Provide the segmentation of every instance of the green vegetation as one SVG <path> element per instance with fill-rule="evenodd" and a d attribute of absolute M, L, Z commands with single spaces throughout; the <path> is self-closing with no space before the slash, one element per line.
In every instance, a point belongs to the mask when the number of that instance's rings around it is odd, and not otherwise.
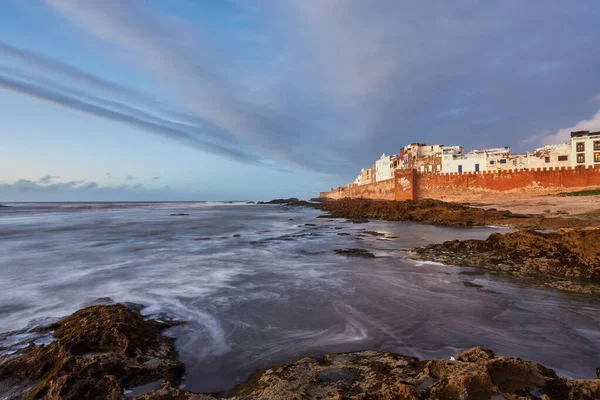
<path fill-rule="evenodd" d="M 595 189 L 593 190 L 585 190 L 581 191 L 571 192 L 560 193 L 559 196 L 593 196 L 600 195 L 600 189 Z"/>

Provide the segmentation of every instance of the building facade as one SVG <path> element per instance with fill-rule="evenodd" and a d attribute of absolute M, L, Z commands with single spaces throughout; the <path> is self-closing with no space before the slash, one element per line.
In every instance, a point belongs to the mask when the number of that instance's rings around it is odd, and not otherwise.
<path fill-rule="evenodd" d="M 600 165 L 600 131 L 595 132 L 585 131 L 571 132 L 571 165 L 575 167 L 587 167 L 596 165 Z"/>
<path fill-rule="evenodd" d="M 392 179 L 393 177 L 393 168 L 392 170 L 393 160 L 397 156 L 386 156 L 384 152 L 381 157 L 381 158 L 376 161 L 375 166 L 375 181 L 377 182 L 385 180 Z"/>

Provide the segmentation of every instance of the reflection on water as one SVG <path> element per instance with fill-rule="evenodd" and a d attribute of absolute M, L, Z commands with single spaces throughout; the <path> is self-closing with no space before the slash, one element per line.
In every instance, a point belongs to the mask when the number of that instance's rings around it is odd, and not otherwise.
<path fill-rule="evenodd" d="M 142 303 L 146 315 L 164 313 L 189 322 L 167 332 L 176 337 L 180 355 L 187 368 L 187 390 L 221 391 L 246 378 L 253 370 L 305 355 L 372 348 L 394 351 L 423 358 L 448 357 L 465 348 L 480 345 L 492 348 L 499 354 L 535 360 L 571 377 L 592 377 L 599 363 L 596 356 L 600 349 L 600 305 L 581 297 L 566 295 L 550 289 L 523 287 L 508 279 L 458 273 L 468 269 L 411 261 L 403 249 L 446 239 L 486 238 L 494 229 L 480 228 L 445 228 L 405 223 L 374 222 L 356 225 L 339 220 L 316 219 L 317 210 L 237 204 L 169 203 L 165 204 L 43 205 L 18 206 L 0 211 L 0 331 L 19 330 L 33 320 L 66 315 L 98 298 L 108 297 L 116 301 Z M 375 259 L 349 258 L 332 253 L 334 248 L 366 248 L 379 257 Z M 387 233 L 392 239 L 361 233 L 366 230 Z M 15 338 L 0 338 L 0 347 Z M 174 213 L 185 213 L 189 216 L 170 216 Z"/>

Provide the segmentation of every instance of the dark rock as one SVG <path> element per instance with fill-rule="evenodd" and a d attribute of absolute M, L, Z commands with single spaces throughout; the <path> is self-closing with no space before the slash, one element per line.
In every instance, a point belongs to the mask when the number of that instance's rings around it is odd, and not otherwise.
<path fill-rule="evenodd" d="M 537 399 L 583 400 L 600 398 L 600 379 L 576 380 L 561 378 L 552 370 L 534 362 L 499 356 L 491 350 L 479 347 L 463 351 L 451 360 L 447 358 L 421 361 L 416 358 L 393 353 L 373 350 L 323 355 L 315 358 L 305 357 L 289 363 L 258 371 L 224 395 L 190 393 L 177 387 L 183 372 L 183 365 L 175 359 L 174 340 L 159 333 L 170 324 L 143 320 L 139 313 L 118 304 L 87 307 L 53 325 L 55 341 L 45 346 L 32 346 L 23 350 L 20 356 L 0 362 L 0 397 L 15 399 L 95 399 L 126 400 L 126 395 L 141 400 L 283 400 L 312 399 L 335 400 L 422 400 Z"/>
<path fill-rule="evenodd" d="M 233 235 L 232 236 L 232 237 L 237 238 L 241 237 L 241 235 L 239 234 L 235 234 Z"/>
<path fill-rule="evenodd" d="M 305 223 L 307 224 L 304 224 L 304 226 L 313 226 L 313 227 L 317 225 L 315 224 L 309 223 Z"/>
<path fill-rule="evenodd" d="M 172 213 L 174 214 L 170 214 L 170 216 L 188 216 L 191 214 L 183 213 Z"/>
<path fill-rule="evenodd" d="M 362 231 L 362 233 L 367 234 L 373 236 L 385 236 L 385 234 L 380 232 L 372 231 Z"/>
<path fill-rule="evenodd" d="M 135 386 L 160 379 L 174 383 L 178 383 L 184 371 L 184 365 L 176 359 L 174 339 L 163 336 L 159 332 L 174 324 L 145 321 L 140 314 L 120 304 L 91 306 L 78 311 L 53 325 L 55 340 L 47 345 L 26 348 L 19 357 L 7 360 L 0 367 L 0 383 L 29 381 L 33 384 L 25 398 L 66 399 L 124 399 L 123 393 L 126 388 Z"/>
<path fill-rule="evenodd" d="M 349 233 L 339 232 L 341 233 L 337 233 L 337 235 L 342 236 L 350 236 L 350 235 Z"/>
<path fill-rule="evenodd" d="M 554 229 L 565 226 L 576 227 L 582 227 L 598 225 L 598 221 L 572 217 L 566 218 L 547 218 L 542 215 L 532 215 L 514 214 L 508 211 L 488 210 L 481 208 L 471 207 L 461 204 L 429 199 L 421 200 L 392 201 L 359 199 L 340 199 L 316 204 L 316 208 L 329 213 L 328 217 L 339 218 L 345 218 L 353 222 L 365 222 L 369 219 L 376 219 L 394 221 L 409 221 L 436 225 L 455 226 L 491 226 L 538 227 L 545 229 Z"/>
<path fill-rule="evenodd" d="M 537 283 L 567 291 L 600 295 L 600 228 L 585 228 L 579 230 L 563 229 L 550 233 L 522 230 L 505 234 L 494 233 L 485 240 L 448 241 L 441 244 L 435 244 L 415 249 L 416 257 L 448 264 L 483 268 L 496 273 L 507 274 L 524 278 L 534 278 Z M 461 274 L 473 274 L 464 270 Z"/>
<path fill-rule="evenodd" d="M 463 281 L 464 286 L 476 288 L 483 288 L 483 286 L 470 281 Z"/>
<path fill-rule="evenodd" d="M 333 253 L 354 257 L 371 258 L 375 258 L 375 255 L 368 251 L 364 249 L 355 248 L 352 248 L 348 249 L 335 249 Z"/>

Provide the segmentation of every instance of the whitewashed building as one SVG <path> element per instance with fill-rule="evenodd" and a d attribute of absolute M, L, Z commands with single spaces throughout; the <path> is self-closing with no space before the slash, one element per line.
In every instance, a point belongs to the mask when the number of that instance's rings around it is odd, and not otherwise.
<path fill-rule="evenodd" d="M 442 173 L 454 173 L 477 172 L 488 170 L 490 165 L 494 166 L 498 163 L 503 164 L 507 164 L 507 157 L 510 151 L 508 148 L 486 149 L 482 150 L 474 150 L 465 154 L 461 146 L 454 146 L 444 149 L 442 156 Z"/>
<path fill-rule="evenodd" d="M 600 165 L 600 131 L 595 132 L 585 131 L 579 131 L 575 132 L 571 132 L 571 165 L 574 167 L 585 167 L 597 165 Z"/>
<path fill-rule="evenodd" d="M 375 166 L 375 181 L 377 182 L 385 180 L 392 179 L 393 175 L 392 162 L 397 156 L 386 156 L 384 152 L 381 157 L 381 158 L 376 161 Z"/>

